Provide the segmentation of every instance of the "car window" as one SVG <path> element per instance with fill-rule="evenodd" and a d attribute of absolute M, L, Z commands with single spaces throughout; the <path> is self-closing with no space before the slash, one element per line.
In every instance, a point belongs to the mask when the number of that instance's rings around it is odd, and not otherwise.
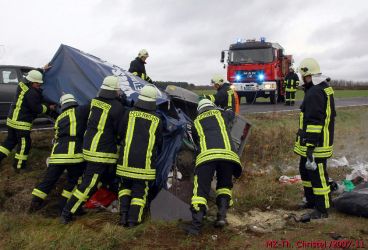
<path fill-rule="evenodd" d="M 18 84 L 18 78 L 17 73 L 15 69 L 0 69 L 0 84 Z"/>

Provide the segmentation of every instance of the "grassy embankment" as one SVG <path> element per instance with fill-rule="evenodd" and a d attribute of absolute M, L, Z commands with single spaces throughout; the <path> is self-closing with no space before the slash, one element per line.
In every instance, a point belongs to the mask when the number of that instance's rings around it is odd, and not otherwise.
<path fill-rule="evenodd" d="M 223 231 L 215 230 L 209 222 L 204 227 L 202 235 L 197 238 L 185 236 L 178 227 L 178 223 L 148 222 L 132 230 L 127 230 L 116 225 L 118 216 L 107 212 L 92 212 L 68 226 L 61 225 L 50 204 L 37 214 L 30 215 L 26 213 L 31 197 L 31 190 L 40 179 L 45 167 L 45 158 L 49 155 L 51 133 L 32 133 L 34 144 L 30 157 L 31 171 L 16 175 L 11 168 L 11 159 L 3 160 L 0 178 L 0 249 L 177 249 L 211 249 L 215 248 L 240 249 L 265 249 L 267 240 L 287 240 L 292 244 L 300 240 L 334 240 L 330 237 L 338 234 L 347 239 L 364 240 L 366 248 L 368 244 L 368 232 L 366 228 L 367 220 L 332 212 L 330 218 L 321 223 L 300 224 L 289 220 L 284 220 L 282 214 L 277 217 L 287 223 L 277 229 L 262 233 L 256 232 L 248 225 L 240 224 L 252 217 L 248 214 L 257 209 L 265 214 L 274 213 L 282 209 L 281 214 L 296 213 L 294 209 L 301 198 L 301 184 L 286 185 L 280 184 L 277 179 L 281 174 L 292 175 L 297 174 L 298 157 L 291 152 L 297 124 L 297 112 L 280 114 L 254 114 L 247 117 L 254 126 L 243 156 L 245 171 L 242 177 L 236 181 L 234 188 L 235 205 L 230 211 L 233 216 L 244 219 L 238 220 L 240 225 L 233 224 Z M 368 145 L 368 111 L 366 107 L 339 108 L 336 122 L 335 157 L 345 156 L 351 161 L 358 159 L 367 159 L 365 151 Z M 330 169 L 330 176 L 337 180 L 343 179 L 348 170 L 343 169 Z M 50 200 L 54 199 L 56 194 L 61 191 L 60 187 L 50 196 Z M 273 222 L 263 220 L 263 224 L 272 228 Z"/>

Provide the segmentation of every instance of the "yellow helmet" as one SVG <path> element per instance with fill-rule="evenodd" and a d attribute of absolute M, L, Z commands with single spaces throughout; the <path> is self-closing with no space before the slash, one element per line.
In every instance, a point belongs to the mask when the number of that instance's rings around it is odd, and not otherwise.
<path fill-rule="evenodd" d="M 138 97 L 138 99 L 149 102 L 155 102 L 157 98 L 157 90 L 155 86 L 151 85 L 147 85 L 142 88 Z"/>
<path fill-rule="evenodd" d="M 41 78 L 43 78 L 42 73 L 36 70 L 33 70 L 29 71 L 26 77 L 27 80 L 31 82 L 42 83 L 43 83 L 43 79 Z"/>
<path fill-rule="evenodd" d="M 321 74 L 320 67 L 318 63 L 315 59 L 311 58 L 306 58 L 302 60 L 298 69 L 302 77 L 309 76 L 317 75 Z"/>
<path fill-rule="evenodd" d="M 139 51 L 138 56 L 139 58 L 146 57 L 146 58 L 149 57 L 148 51 L 145 49 L 143 49 Z"/>
<path fill-rule="evenodd" d="M 214 75 L 211 79 L 211 83 L 213 84 L 216 84 L 223 85 L 225 81 L 223 76 L 219 74 Z"/>
<path fill-rule="evenodd" d="M 120 89 L 119 80 L 117 76 L 111 75 L 113 76 L 109 76 L 105 77 L 101 86 L 101 89 L 108 90 L 118 90 Z"/>

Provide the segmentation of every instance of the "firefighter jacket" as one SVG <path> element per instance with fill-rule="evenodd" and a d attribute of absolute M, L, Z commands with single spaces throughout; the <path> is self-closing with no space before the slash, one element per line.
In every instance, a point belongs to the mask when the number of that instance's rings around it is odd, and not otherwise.
<path fill-rule="evenodd" d="M 85 134 L 83 140 L 83 155 L 85 160 L 91 162 L 109 164 L 115 164 L 118 157 L 118 149 L 117 147 L 120 141 L 119 130 L 122 126 L 122 119 L 125 109 L 118 98 L 105 96 L 104 98 L 101 94 L 92 100 L 90 106 L 90 111 Z"/>
<path fill-rule="evenodd" d="M 131 61 L 130 66 L 128 71 L 133 74 L 138 76 L 142 79 L 150 83 L 153 83 L 152 79 L 146 74 L 145 63 L 143 60 L 138 57 L 134 59 L 136 60 Z"/>
<path fill-rule="evenodd" d="M 160 117 L 153 111 L 145 110 L 134 106 L 131 110 L 126 112 L 124 119 L 124 129 L 122 129 L 124 136 L 121 142 L 119 157 L 117 167 L 117 175 L 127 178 L 143 180 L 155 180 L 156 176 L 156 163 L 157 157 L 162 145 L 162 122 Z"/>
<path fill-rule="evenodd" d="M 230 132 L 227 125 L 233 119 L 234 113 L 231 111 L 221 111 L 215 108 L 209 108 L 198 115 L 194 121 L 194 130 L 193 137 L 197 145 L 199 144 L 199 148 L 197 153 L 195 166 L 198 167 L 208 162 L 215 161 L 229 161 L 234 163 L 233 175 L 236 177 L 240 176 L 242 169 L 240 159 L 235 151 Z"/>
<path fill-rule="evenodd" d="M 11 127 L 18 130 L 23 130 L 30 131 L 32 127 L 32 121 L 36 118 L 38 114 L 46 113 L 48 110 L 47 106 L 41 103 L 42 99 L 42 91 L 29 86 L 23 82 L 19 82 L 16 94 L 15 102 L 12 103 L 7 120 L 7 126 Z"/>
<path fill-rule="evenodd" d="M 299 123 L 299 128 L 294 148 L 294 152 L 306 158 L 307 147 L 314 147 L 313 155 L 317 158 L 328 158 L 332 156 L 333 150 L 334 128 L 335 117 L 336 115 L 334 99 L 334 90 L 325 82 L 313 86 L 306 90 L 305 96 L 301 108 Z"/>
<path fill-rule="evenodd" d="M 285 78 L 284 83 L 284 85 L 285 91 L 290 92 L 296 92 L 299 85 L 299 78 L 297 74 L 293 72 L 289 72 Z"/>
<path fill-rule="evenodd" d="M 83 140 L 83 136 L 86 128 L 87 120 L 89 112 L 89 105 L 85 105 L 83 106 L 73 106 L 66 109 L 60 114 L 56 120 L 54 128 L 55 129 L 54 144 L 49 159 L 49 163 L 54 164 L 73 164 L 83 162 L 84 160 L 82 152 Z"/>
<path fill-rule="evenodd" d="M 232 109 L 235 113 L 236 111 L 235 94 L 234 90 L 230 88 L 230 84 L 226 83 L 225 83 L 221 86 L 220 86 L 215 95 L 210 95 L 204 96 L 209 99 L 213 102 L 218 106 L 224 109 Z"/>

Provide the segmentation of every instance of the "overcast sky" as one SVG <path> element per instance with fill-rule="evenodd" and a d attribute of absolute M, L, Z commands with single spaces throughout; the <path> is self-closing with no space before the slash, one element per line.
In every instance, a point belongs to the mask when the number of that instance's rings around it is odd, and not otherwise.
<path fill-rule="evenodd" d="M 18 64 L 30 66 L 41 66 L 48 62 L 62 43 L 92 54 L 127 69 L 131 60 L 135 58 L 140 48 L 146 48 L 150 55 L 147 61 L 146 70 L 153 80 L 173 81 L 186 81 L 197 84 L 207 84 L 214 73 L 225 73 L 220 62 L 220 52 L 240 38 L 259 38 L 263 35 L 269 42 L 277 42 L 285 48 L 285 53 L 294 55 L 296 67 L 304 57 L 315 57 L 320 63 L 322 72 L 334 79 L 361 80 L 368 80 L 368 0 L 362 0 L 236 0 L 229 1 L 209 0 L 61 0 L 0 0 L 1 13 L 0 18 L 0 64 Z"/>

